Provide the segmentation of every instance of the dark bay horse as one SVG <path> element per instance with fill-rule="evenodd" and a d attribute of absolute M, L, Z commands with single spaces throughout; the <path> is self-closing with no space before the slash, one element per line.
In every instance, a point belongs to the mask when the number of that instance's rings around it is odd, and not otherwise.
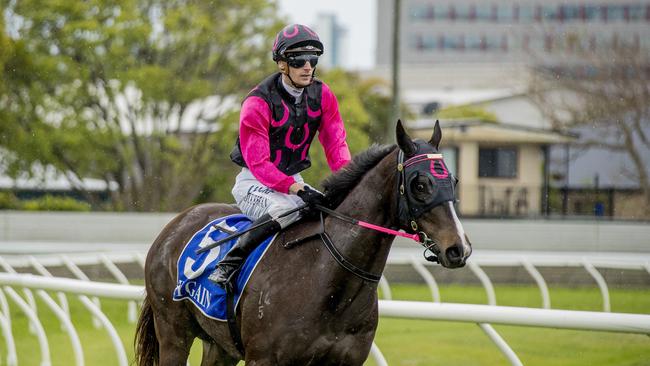
<path fill-rule="evenodd" d="M 236 348 L 229 332 L 227 323 L 207 318 L 190 301 L 172 302 L 172 293 L 176 284 L 177 260 L 182 249 L 191 236 L 213 219 L 240 211 L 235 206 L 224 204 L 203 204 L 191 208 L 178 215 L 161 232 L 149 250 L 145 266 L 146 295 L 137 328 L 135 343 L 137 365 L 172 366 L 185 365 L 193 340 L 197 337 L 203 341 L 202 366 L 235 365 L 241 358 L 249 365 L 362 365 L 368 356 L 378 323 L 377 283 L 357 276 L 337 262 L 318 237 L 310 237 L 322 227 L 319 221 L 304 220 L 287 228 L 271 245 L 250 279 L 239 303 L 237 318 L 245 353 L 241 354 Z M 413 232 L 421 231 L 435 242 L 433 249 L 444 267 L 453 268 L 463 266 L 472 249 L 454 210 L 453 195 L 440 202 L 434 202 L 449 174 L 437 153 L 442 131 L 436 122 L 431 141 L 411 140 L 399 121 L 396 127 L 398 146 L 374 146 L 355 157 L 349 165 L 323 182 L 325 194 L 334 200 L 335 212 L 389 228 L 399 228 Z M 394 236 L 353 225 L 330 215 L 325 218 L 324 227 L 333 243 L 348 263 L 365 272 L 380 275 L 384 269 Z M 305 237 L 310 238 L 289 251 L 281 244 Z"/>

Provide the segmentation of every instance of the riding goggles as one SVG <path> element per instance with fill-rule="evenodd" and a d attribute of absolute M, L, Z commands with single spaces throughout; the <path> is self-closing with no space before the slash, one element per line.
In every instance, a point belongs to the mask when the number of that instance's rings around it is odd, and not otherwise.
<path fill-rule="evenodd" d="M 284 59 L 290 67 L 297 68 L 301 68 L 305 66 L 306 62 L 309 62 L 312 68 L 316 66 L 318 62 L 318 55 L 312 54 L 300 54 L 296 55 L 289 55 Z"/>

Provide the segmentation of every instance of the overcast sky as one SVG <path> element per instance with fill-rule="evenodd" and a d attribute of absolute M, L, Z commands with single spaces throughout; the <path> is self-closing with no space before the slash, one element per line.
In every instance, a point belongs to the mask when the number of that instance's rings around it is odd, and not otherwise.
<path fill-rule="evenodd" d="M 338 0 L 316 1 L 292 0 L 279 0 L 280 13 L 287 16 L 291 22 L 312 25 L 316 23 L 317 13 L 334 13 L 337 17 L 339 24 L 347 29 L 348 42 L 347 57 L 343 60 L 345 68 L 364 69 L 373 67 L 375 63 L 376 33 L 376 0 Z"/>

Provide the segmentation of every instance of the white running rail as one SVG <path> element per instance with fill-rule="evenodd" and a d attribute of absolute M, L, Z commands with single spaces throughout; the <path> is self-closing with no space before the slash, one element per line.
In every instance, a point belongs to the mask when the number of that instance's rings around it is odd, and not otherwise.
<path fill-rule="evenodd" d="M 379 306 L 380 316 L 393 317 L 478 323 L 481 327 L 487 323 L 541 327 L 650 334 L 650 315 L 542 309 L 481 305 L 438 303 L 380 300 Z M 0 273 L 0 285 L 14 297 L 13 287 L 63 292 L 84 297 L 89 304 L 88 296 L 101 297 L 134 301 L 142 301 L 144 289 L 140 286 L 93 282 L 74 279 L 46 277 L 28 274 Z M 124 348 L 118 339 L 112 338 L 118 355 L 119 365 L 127 365 Z M 43 366 L 50 364 L 47 342 L 39 340 Z M 34 313 L 27 304 L 21 301 L 17 301 L 26 313 Z M 34 319 L 40 334 L 45 335 L 38 319 Z M 96 315 L 103 319 L 105 327 L 110 328 L 106 318 L 101 316 L 101 310 Z M 509 358 L 512 364 L 520 364 L 513 353 L 515 360 Z M 377 349 L 371 354 L 376 355 Z"/>
<path fill-rule="evenodd" d="M 603 301 L 603 311 L 607 312 L 611 311 L 609 292 L 605 279 L 596 267 L 640 270 L 650 274 L 650 254 L 641 253 L 625 254 L 599 253 L 559 253 L 494 251 L 475 253 L 468 263 L 468 267 L 480 281 L 486 292 L 489 305 L 495 306 L 497 302 L 494 287 L 489 277 L 482 267 L 521 266 L 528 272 L 538 286 L 542 299 L 542 307 L 550 310 L 551 302 L 548 287 L 544 278 L 536 268 L 546 266 L 555 267 L 559 266 L 581 268 L 588 272 L 599 287 Z M 15 268 L 31 267 L 43 276 L 51 276 L 45 266 L 65 266 L 80 280 L 91 281 L 79 266 L 87 265 L 103 265 L 118 283 L 129 285 L 127 277 L 120 270 L 116 264 L 134 263 L 143 269 L 145 256 L 142 252 L 81 253 L 37 256 L 10 256 L 0 257 L 0 265 L 9 273 L 16 273 Z M 411 251 L 397 250 L 392 253 L 388 261 L 388 265 L 410 265 L 423 279 L 429 288 L 434 303 L 441 303 L 438 286 L 431 272 L 426 268 L 434 265 Z M 482 322 L 476 322 L 481 329 L 506 357 L 512 365 L 521 365 L 521 362 L 507 344 L 489 324 Z M 58 309 L 69 318 L 67 301 L 63 293 L 58 293 L 60 306 L 51 299 L 44 300 L 50 308 L 57 306 L 54 310 L 74 346 L 76 334 L 58 313 Z M 99 308 L 99 299 L 96 297 L 91 301 L 83 297 L 82 302 L 90 311 L 97 326 L 108 325 L 107 331 L 111 337 L 114 330 Z M 392 296 L 388 281 L 383 276 L 380 285 L 384 299 L 390 300 Z M 371 353 L 378 365 L 385 365 L 386 361 L 377 347 L 373 345 Z M 15 349 L 5 335 L 8 352 L 8 364 L 12 366 L 15 358 Z M 4 293 L 0 291 L 0 306 L 1 314 L 8 314 L 8 305 Z M 28 301 L 29 308 L 36 312 L 36 305 L 32 293 L 27 289 L 23 289 Z M 129 301 L 128 320 L 135 321 L 136 301 Z M 0 318 L 3 334 L 10 328 L 11 319 L 6 316 Z M 118 342 L 112 338 L 119 358 L 126 363 L 124 352 L 119 350 Z M 37 334 L 37 326 L 32 319 L 29 330 Z M 78 366 L 81 351 L 74 349 Z M 39 339 L 43 335 L 36 334 Z"/>
<path fill-rule="evenodd" d="M 568 252 L 560 253 L 538 252 L 486 251 L 475 251 L 467 265 L 481 282 L 486 292 L 489 304 L 497 304 L 496 293 L 488 275 L 481 269 L 485 267 L 521 266 L 528 272 L 538 286 L 542 300 L 541 306 L 547 309 L 551 307 L 551 300 L 547 283 L 537 267 L 566 267 L 586 270 L 598 286 L 601 293 L 603 311 L 609 311 L 611 307 L 608 287 L 604 278 L 597 269 L 616 269 L 639 270 L 650 274 L 650 253 L 576 253 Z M 120 272 L 116 264 L 136 263 L 143 268 L 145 255 L 143 252 L 109 252 L 105 253 L 93 252 L 61 255 L 21 256 L 0 256 L 0 263 L 8 273 L 7 266 L 14 268 L 61 266 L 67 266 L 77 278 L 84 278 L 85 274 L 81 273 L 79 266 L 96 265 L 104 265 L 119 283 L 128 284 L 127 277 Z M 434 302 L 442 301 L 436 281 L 426 267 L 431 267 L 435 265 L 424 260 L 419 252 L 410 250 L 394 250 L 389 257 L 387 265 L 410 265 L 421 276 L 429 288 Z M 385 300 L 391 298 L 389 283 L 383 278 L 380 284 Z M 28 294 L 28 301 L 33 305 L 33 296 Z M 129 319 L 133 321 L 133 310 L 129 310 Z M 2 306 L 2 296 L 0 296 L 0 306 Z"/>

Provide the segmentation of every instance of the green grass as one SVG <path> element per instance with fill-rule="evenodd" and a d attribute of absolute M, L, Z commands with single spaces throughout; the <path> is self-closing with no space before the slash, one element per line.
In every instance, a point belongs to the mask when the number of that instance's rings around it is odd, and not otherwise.
<path fill-rule="evenodd" d="M 476 324 L 381 318 L 376 342 L 390 365 L 428 365 L 508 365 L 508 361 Z M 650 365 L 650 337 L 643 335 L 494 325 L 494 327 L 516 353 L 524 365 L 531 366 L 540 365 L 602 365 L 633 366 Z M 597 288 L 550 288 L 552 309 L 602 311 L 602 298 Z M 650 291 L 638 289 L 610 289 L 612 312 L 650 314 Z M 534 287 L 496 286 L 497 305 L 514 306 L 541 307 L 542 301 L 538 289 Z M 441 288 L 441 299 L 446 302 L 486 304 L 487 300 L 484 290 L 478 287 L 448 286 Z M 428 290 L 420 286 L 402 286 L 392 286 L 393 299 L 420 301 L 432 301 Z"/>
<path fill-rule="evenodd" d="M 507 361 L 476 324 L 395 319 L 381 318 L 376 341 L 390 365 L 508 365 Z M 650 365 L 650 337 L 643 335 L 550 329 L 494 325 L 495 329 L 510 345 L 525 365 L 612 365 L 631 366 Z M 117 365 L 117 358 L 105 330 L 94 328 L 89 314 L 78 300 L 68 295 L 73 322 L 81 338 L 86 365 Z M 597 288 L 556 288 L 551 288 L 551 300 L 553 309 L 564 309 L 598 311 L 602 310 L 602 300 Z M 61 329 L 56 319 L 43 303 L 39 301 L 38 306 L 41 320 L 47 333 L 53 365 L 74 365 L 74 360 L 69 339 Z M 26 318 L 10 300 L 12 325 L 20 365 L 40 365 L 40 354 L 36 337 L 29 333 Z M 646 289 L 610 289 L 612 311 L 650 314 L 650 292 Z M 101 308 L 111 320 L 126 346 L 128 359 L 133 360 L 132 348 L 134 325 L 127 322 L 127 306 L 125 302 L 103 299 Z M 498 305 L 541 307 L 541 297 L 536 287 L 496 286 Z M 442 301 L 451 302 L 485 304 L 487 298 L 483 289 L 476 286 L 441 286 Z M 392 285 L 393 300 L 431 301 L 427 287 L 414 285 Z M 200 345 L 196 341 L 190 361 L 193 366 L 200 363 Z M 6 349 L 3 338 L 0 342 L 0 366 L 6 362 Z M 375 365 L 370 360 L 367 365 Z"/>

